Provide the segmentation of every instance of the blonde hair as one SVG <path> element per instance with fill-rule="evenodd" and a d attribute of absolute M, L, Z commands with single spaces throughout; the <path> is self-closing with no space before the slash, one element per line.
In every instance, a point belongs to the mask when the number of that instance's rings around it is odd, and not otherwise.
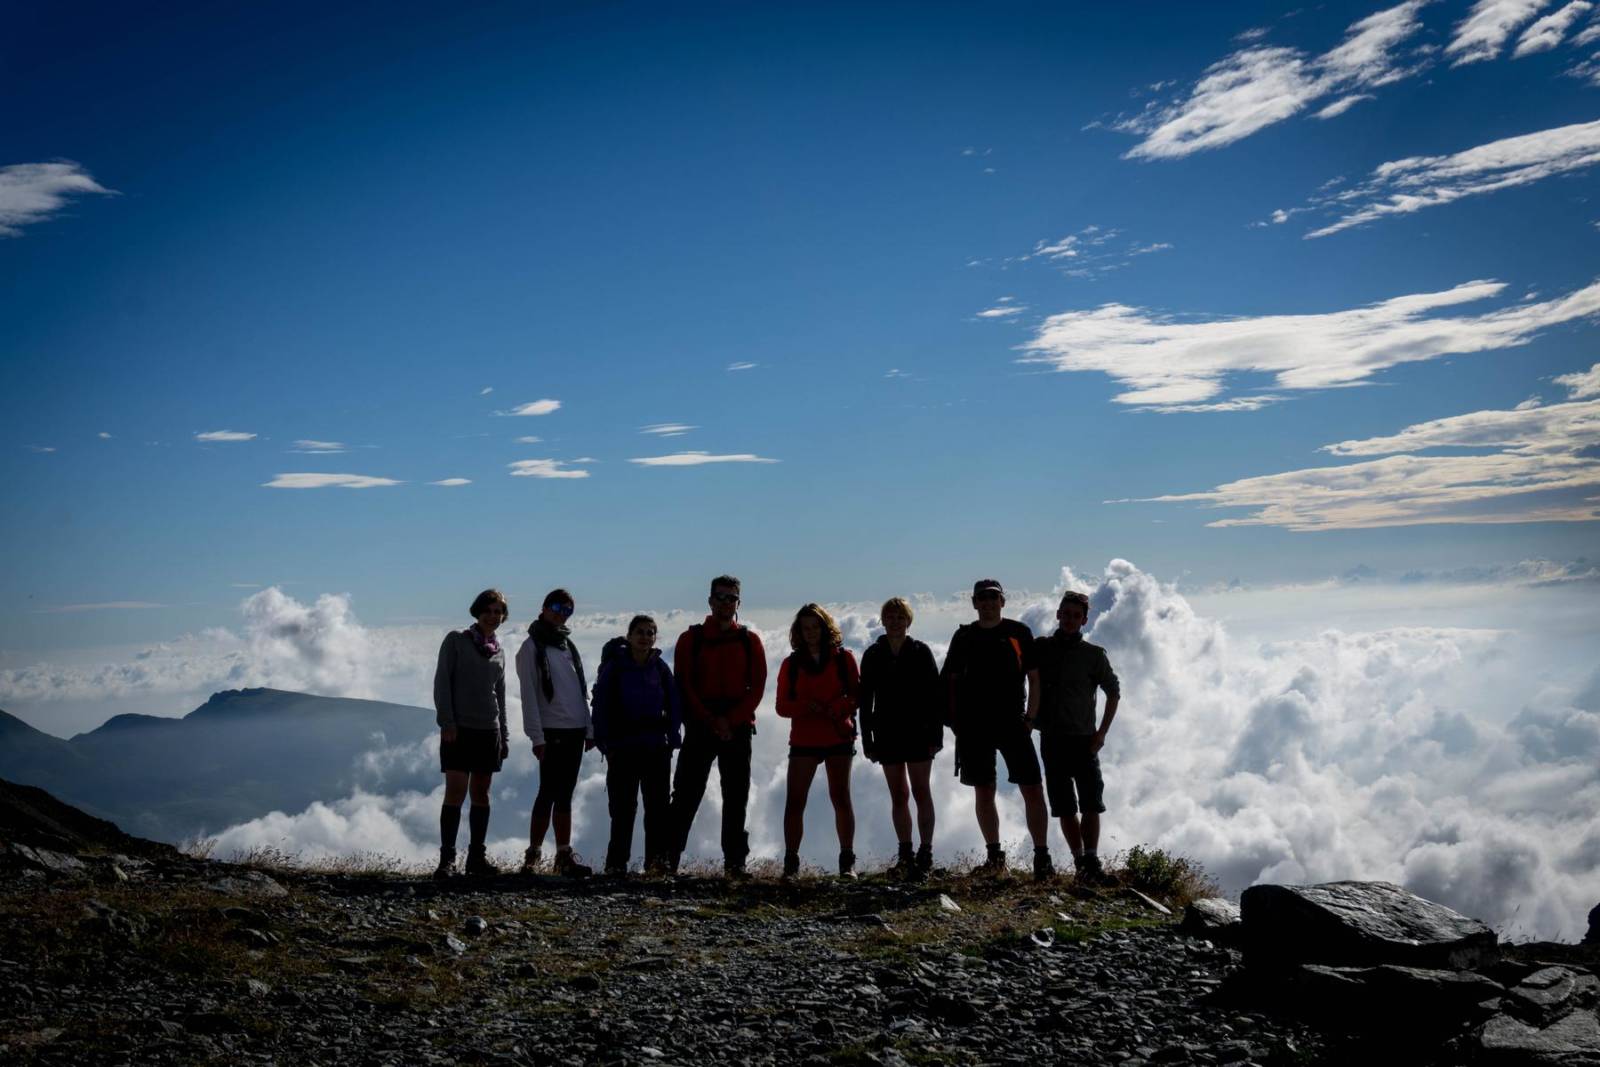
<path fill-rule="evenodd" d="M 822 627 L 822 645 L 824 649 L 836 648 L 842 645 L 842 633 L 832 616 L 819 604 L 812 602 L 804 605 L 798 610 L 790 629 L 790 644 L 793 651 L 802 651 L 806 647 L 801 631 L 801 621 L 808 616 L 816 618 Z"/>
<path fill-rule="evenodd" d="M 914 613 L 910 605 L 904 598 L 896 596 L 885 601 L 880 610 L 880 620 L 893 609 L 897 610 L 905 614 L 909 623 L 914 620 Z"/>

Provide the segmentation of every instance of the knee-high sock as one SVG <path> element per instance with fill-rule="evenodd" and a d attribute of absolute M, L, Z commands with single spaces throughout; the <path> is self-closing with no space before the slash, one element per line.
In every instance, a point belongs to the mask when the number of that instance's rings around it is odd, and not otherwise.
<path fill-rule="evenodd" d="M 490 815 L 490 806 L 473 804 L 469 810 L 470 846 L 475 849 L 484 846 Z"/>
<path fill-rule="evenodd" d="M 454 850 L 458 833 L 461 811 L 461 805 L 441 804 L 440 825 L 441 847 L 450 850 Z"/>

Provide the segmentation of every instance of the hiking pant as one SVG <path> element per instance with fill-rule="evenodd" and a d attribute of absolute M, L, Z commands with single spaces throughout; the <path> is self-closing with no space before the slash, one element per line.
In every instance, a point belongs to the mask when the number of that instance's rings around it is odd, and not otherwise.
<path fill-rule="evenodd" d="M 539 786 L 534 805 L 535 817 L 548 817 L 552 809 L 558 813 L 569 813 L 572 808 L 572 799 L 578 779 L 585 750 L 586 729 L 580 727 L 545 730 L 545 753 L 539 764 Z"/>
<path fill-rule="evenodd" d="M 667 862 L 671 843 L 670 792 L 671 751 L 663 746 L 615 747 L 607 754 L 606 783 L 611 829 L 606 865 L 607 870 L 626 868 L 631 857 L 639 794 L 643 793 L 646 868 Z"/>
<path fill-rule="evenodd" d="M 748 850 L 745 822 L 751 772 L 752 727 L 735 727 L 729 741 L 720 741 L 707 729 L 692 726 L 686 733 L 674 776 L 671 804 L 672 825 L 674 829 L 673 849 L 678 855 L 685 851 L 689 835 L 706 788 L 712 764 L 717 764 L 723 801 L 721 843 L 725 863 L 743 864 Z"/>

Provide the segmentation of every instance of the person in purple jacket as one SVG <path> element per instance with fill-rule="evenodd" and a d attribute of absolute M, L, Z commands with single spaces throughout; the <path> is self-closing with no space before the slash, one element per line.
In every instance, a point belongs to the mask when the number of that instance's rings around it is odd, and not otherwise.
<path fill-rule="evenodd" d="M 595 745 L 607 760 L 606 786 L 612 826 L 604 873 L 618 877 L 626 875 L 631 853 L 638 798 L 643 793 L 646 873 L 659 874 L 669 869 L 672 838 L 669 810 L 672 751 L 681 746 L 682 714 L 679 694 L 671 672 L 656 646 L 657 624 L 649 615 L 636 615 L 630 622 L 626 638 L 608 642 L 591 700 Z"/>

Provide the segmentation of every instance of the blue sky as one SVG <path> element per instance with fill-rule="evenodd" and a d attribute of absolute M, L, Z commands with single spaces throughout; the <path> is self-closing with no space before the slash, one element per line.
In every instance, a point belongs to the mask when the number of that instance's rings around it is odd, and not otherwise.
<path fill-rule="evenodd" d="M 1056 5 L 523 6 L 452 11 L 283 5 L 250 13 L 207 6 L 39 8 L 16 16 L 0 49 L 0 321 L 0 466 L 8 520 L 0 526 L 0 663 L 30 662 L 64 649 L 162 639 L 231 621 L 254 586 L 350 594 L 369 623 L 452 616 L 486 584 L 512 590 L 514 614 L 557 583 L 606 610 L 701 603 L 707 576 L 730 569 L 762 606 L 957 590 L 982 573 L 1045 588 L 1064 562 L 1094 571 L 1115 556 L 1187 583 L 1310 581 L 1365 566 L 1381 574 L 1594 558 L 1600 476 L 1597 324 L 1600 10 L 1580 1 L 1399 4 L 1145 6 L 1137 14 Z M 304 488 L 336 474 L 399 484 Z M 639 464 L 688 452 L 748 460 Z M 560 401 L 547 415 L 505 414 L 544 399 Z"/>

